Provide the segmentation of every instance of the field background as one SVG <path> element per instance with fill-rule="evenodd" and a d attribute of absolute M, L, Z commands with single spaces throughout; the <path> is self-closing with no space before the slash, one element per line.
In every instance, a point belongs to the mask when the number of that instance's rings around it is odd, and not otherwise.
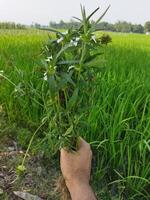
<path fill-rule="evenodd" d="M 104 47 L 103 52 L 101 71 L 97 76 L 97 83 L 91 96 L 91 100 L 90 115 L 85 117 L 90 128 L 81 131 L 81 135 L 91 144 L 94 154 L 92 183 L 97 195 L 103 199 L 150 199 L 150 116 L 150 36 L 146 35 L 110 33 L 112 39 L 112 43 Z M 0 30 L 0 69 L 2 76 L 0 76 L 0 127 L 1 151 L 8 150 L 3 146 L 10 146 L 9 140 L 15 140 L 20 148 L 24 150 L 27 148 L 30 139 L 36 129 L 44 117 L 46 112 L 43 108 L 46 98 L 43 88 L 44 81 L 42 68 L 43 64 L 42 59 L 44 59 L 42 52 L 42 47 L 46 44 L 48 37 L 48 32 L 31 30 L 19 31 L 10 31 Z M 55 167 L 55 175 L 59 168 L 57 155 L 52 157 L 49 138 L 45 127 L 34 140 L 31 149 L 31 154 L 39 154 L 46 163 L 50 162 Z M 41 189 L 30 186 L 31 193 L 39 194 L 43 189 L 47 199 L 51 199 L 52 193 L 47 191 L 48 182 L 46 177 L 41 185 Z M 8 167 L 13 163 L 13 169 L 19 161 L 20 157 L 13 161 L 7 161 Z M 2 198 L 6 199 L 7 194 L 10 198 L 11 190 L 4 193 Z M 34 166 L 30 159 L 31 165 L 28 165 L 29 171 Z M 16 183 L 13 189 L 17 189 L 21 187 Z M 27 93 L 22 94 L 22 89 Z M 97 36 L 102 35 L 98 31 Z M 54 168 L 49 168 L 51 172 Z M 53 191 L 52 185 L 50 191 Z M 50 177 L 53 176 L 50 172 Z"/>

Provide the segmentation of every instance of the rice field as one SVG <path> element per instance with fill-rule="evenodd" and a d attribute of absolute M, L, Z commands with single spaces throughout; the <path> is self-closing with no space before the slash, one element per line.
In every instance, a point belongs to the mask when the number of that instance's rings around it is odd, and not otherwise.
<path fill-rule="evenodd" d="M 146 35 L 110 33 L 113 41 L 103 49 L 104 53 L 100 70 L 96 78 L 97 81 L 90 96 L 90 114 L 83 116 L 87 124 L 81 129 L 81 136 L 85 138 L 91 145 L 94 153 L 93 162 L 92 183 L 97 195 L 103 199 L 146 199 L 150 199 L 150 36 Z M 0 137 L 9 133 L 17 140 L 22 147 L 26 149 L 32 135 L 44 117 L 46 112 L 45 106 L 47 99 L 45 92 L 42 70 L 43 62 L 42 46 L 47 42 L 48 36 L 46 32 L 33 30 L 13 31 L 0 30 L 0 37 L 0 116 Z M 31 151 L 36 152 L 43 151 L 47 158 L 57 159 L 51 153 L 52 142 L 50 139 L 47 125 L 42 130 L 34 139 Z M 7 121 L 7 125 L 4 125 L 3 121 Z M 16 126 L 18 131 L 13 131 Z M 95 35 L 100 36 L 99 32 Z M 24 89 L 25 94 L 21 93 Z"/>

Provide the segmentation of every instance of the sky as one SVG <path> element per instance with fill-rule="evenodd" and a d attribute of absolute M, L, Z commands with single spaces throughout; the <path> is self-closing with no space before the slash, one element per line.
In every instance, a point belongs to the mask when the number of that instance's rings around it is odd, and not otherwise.
<path fill-rule="evenodd" d="M 139 24 L 139 23 L 143 24 L 147 21 L 150 21 L 150 0 L 0 0 L 0 21 L 8 21 L 25 24 L 29 25 L 36 22 L 44 25 L 48 25 L 50 21 L 54 21 L 59 22 L 62 18 L 64 21 L 68 21 L 74 16 L 79 17 L 81 16 L 80 9 L 80 3 L 86 7 L 87 13 L 89 13 L 99 6 L 100 10 L 96 16 L 97 17 L 106 9 L 108 5 L 111 5 L 111 8 L 103 19 L 103 21 L 107 21 L 111 23 L 117 22 L 119 20 L 123 20 L 134 23 Z"/>

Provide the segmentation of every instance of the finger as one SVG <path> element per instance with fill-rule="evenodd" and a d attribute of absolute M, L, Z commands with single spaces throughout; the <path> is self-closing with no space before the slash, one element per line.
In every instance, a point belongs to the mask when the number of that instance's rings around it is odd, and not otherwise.
<path fill-rule="evenodd" d="M 72 156 L 76 154 L 78 152 L 72 151 L 67 150 L 69 149 L 63 148 L 60 150 L 60 155 L 61 157 L 64 156 L 62 157 L 66 156 L 70 156 L 71 155 Z"/>
<path fill-rule="evenodd" d="M 61 156 L 66 155 L 69 153 L 65 148 L 63 148 L 60 150 L 60 154 Z"/>
<path fill-rule="evenodd" d="M 79 151 L 78 149 L 79 152 L 86 151 L 90 151 L 91 150 L 90 145 L 90 144 L 86 142 L 83 138 L 80 137 Z"/>

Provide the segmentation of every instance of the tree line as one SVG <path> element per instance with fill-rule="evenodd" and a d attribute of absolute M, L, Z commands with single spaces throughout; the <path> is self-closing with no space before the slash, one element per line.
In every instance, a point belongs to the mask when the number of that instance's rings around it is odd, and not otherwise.
<path fill-rule="evenodd" d="M 114 24 L 106 22 L 102 22 L 97 25 L 97 30 L 111 31 L 115 32 L 132 33 L 143 33 L 150 32 L 150 21 L 147 21 L 144 25 L 144 26 L 140 24 L 134 24 L 124 21 L 119 21 Z M 76 27 L 80 26 L 80 23 L 72 20 L 69 22 L 65 22 L 62 20 L 58 23 L 54 22 L 50 22 L 48 26 L 57 29 L 64 29 L 72 27 Z M 94 21 L 91 22 L 94 24 Z"/>
<path fill-rule="evenodd" d="M 106 22 L 102 22 L 97 25 L 97 30 L 110 31 L 115 32 L 132 33 L 145 33 L 149 32 L 150 34 L 150 21 L 147 21 L 144 25 L 144 26 L 140 24 L 134 24 L 124 21 L 119 21 L 115 23 L 114 24 Z M 49 28 L 49 27 L 57 29 L 67 29 L 72 27 L 77 28 L 80 26 L 80 23 L 76 21 L 72 20 L 69 21 L 71 22 L 65 22 L 62 20 L 61 19 L 59 23 L 54 22 L 50 22 L 48 26 L 43 25 L 36 23 L 29 26 L 24 25 L 20 24 L 17 24 L 13 22 L 0 22 L 0 29 L 18 29 L 35 28 Z M 94 21 L 91 22 L 94 24 Z"/>
<path fill-rule="evenodd" d="M 26 26 L 21 24 L 17 24 L 13 22 L 0 22 L 0 29 L 25 29 L 26 27 Z"/>

